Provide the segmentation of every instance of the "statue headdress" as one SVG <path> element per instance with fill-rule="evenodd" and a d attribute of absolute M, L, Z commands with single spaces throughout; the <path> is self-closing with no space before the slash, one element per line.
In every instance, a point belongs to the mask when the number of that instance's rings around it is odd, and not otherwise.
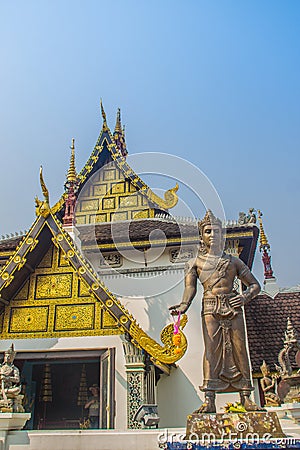
<path fill-rule="evenodd" d="M 261 366 L 260 367 L 262 373 L 267 372 L 269 371 L 269 367 L 264 359 L 263 362 Z"/>
<path fill-rule="evenodd" d="M 6 352 L 5 350 L 5 353 L 10 355 L 14 358 L 16 354 L 16 351 L 14 349 L 14 344 L 12 343 L 10 347 Z"/>
<path fill-rule="evenodd" d="M 201 221 L 198 222 L 198 227 L 201 234 L 202 236 L 202 231 L 205 225 L 216 225 L 220 227 L 222 230 L 222 224 L 221 220 L 216 217 L 215 216 L 211 210 L 207 210 L 207 211 L 204 217 Z"/>

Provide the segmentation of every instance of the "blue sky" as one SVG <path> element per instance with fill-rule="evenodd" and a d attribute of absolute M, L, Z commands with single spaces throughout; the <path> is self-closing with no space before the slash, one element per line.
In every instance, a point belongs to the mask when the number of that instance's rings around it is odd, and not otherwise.
<path fill-rule="evenodd" d="M 186 159 L 204 171 L 219 192 L 228 218 L 238 218 L 238 212 L 253 207 L 263 210 L 265 226 L 272 248 L 273 267 L 280 286 L 300 284 L 299 264 L 300 228 L 299 196 L 300 42 L 299 35 L 300 3 L 296 1 L 179 1 L 175 0 L 97 1 L 56 0 L 7 2 L 2 0 L 0 4 L 0 53 L 1 59 L 0 82 L 0 149 L 2 168 L 0 182 L 1 219 L 0 234 L 29 227 L 34 218 L 34 196 L 40 193 L 38 178 L 39 165 L 43 164 L 52 203 L 60 196 L 68 164 L 70 139 L 75 136 L 78 170 L 84 164 L 96 141 L 101 127 L 98 99 L 103 98 L 109 123 L 113 128 L 116 110 L 120 105 L 127 132 L 127 144 L 130 153 L 151 151 L 171 153 Z M 257 261 L 255 268 L 257 276 L 262 279 L 261 265 Z"/>

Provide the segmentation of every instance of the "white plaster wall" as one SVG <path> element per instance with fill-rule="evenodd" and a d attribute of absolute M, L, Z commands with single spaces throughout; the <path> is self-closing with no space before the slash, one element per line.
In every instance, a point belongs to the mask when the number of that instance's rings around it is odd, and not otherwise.
<path fill-rule="evenodd" d="M 17 352 L 61 350 L 97 350 L 111 348 L 116 348 L 116 382 L 115 386 L 116 392 L 116 408 L 115 427 L 119 429 L 126 429 L 127 423 L 127 385 L 125 369 L 125 361 L 122 343 L 120 336 L 98 336 L 94 337 L 59 338 L 45 339 L 17 339 L 13 341 Z M 0 351 L 3 351 L 9 348 L 12 342 L 11 340 L 0 340 Z"/>

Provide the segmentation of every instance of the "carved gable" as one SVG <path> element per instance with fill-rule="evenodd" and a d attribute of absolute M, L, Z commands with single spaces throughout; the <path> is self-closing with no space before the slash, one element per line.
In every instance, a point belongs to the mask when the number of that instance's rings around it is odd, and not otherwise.
<path fill-rule="evenodd" d="M 130 179 L 126 179 L 125 175 L 117 166 L 116 162 L 112 162 L 97 171 L 83 187 L 79 196 L 76 208 L 76 220 L 78 225 L 99 222 L 121 221 L 139 218 L 145 218 L 154 217 L 154 211 L 148 199 L 136 189 Z"/>
<path fill-rule="evenodd" d="M 113 316 L 108 312 L 103 310 L 100 302 L 96 300 L 90 292 L 89 286 L 84 280 L 80 280 L 75 271 L 60 249 L 52 244 L 41 261 L 20 290 L 5 308 L 2 314 L 2 327 L 1 338 L 6 339 L 42 337 L 59 337 L 97 335 L 108 335 L 121 333 Z"/>

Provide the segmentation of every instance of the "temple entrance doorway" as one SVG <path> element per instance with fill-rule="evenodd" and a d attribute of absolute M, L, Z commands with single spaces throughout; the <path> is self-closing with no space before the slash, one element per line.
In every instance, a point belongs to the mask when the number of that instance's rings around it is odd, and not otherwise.
<path fill-rule="evenodd" d="M 62 351 L 40 352 L 19 352 L 15 361 L 22 375 L 25 411 L 31 412 L 32 418 L 27 424 L 27 429 L 60 429 L 99 428 L 103 429 L 114 428 L 114 413 L 115 355 L 114 348 L 96 351 Z M 85 406 L 92 401 L 92 408 Z"/>

